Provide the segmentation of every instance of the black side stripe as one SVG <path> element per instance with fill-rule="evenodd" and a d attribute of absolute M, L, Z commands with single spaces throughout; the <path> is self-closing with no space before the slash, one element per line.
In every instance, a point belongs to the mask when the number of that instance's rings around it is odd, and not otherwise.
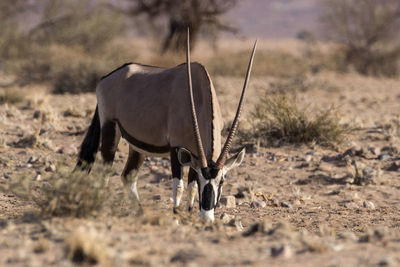
<path fill-rule="evenodd" d="M 129 143 L 138 148 L 150 153 L 159 154 L 164 154 L 170 152 L 171 148 L 169 145 L 163 146 L 156 146 L 145 143 L 137 139 L 132 136 L 122 127 L 121 123 L 117 120 L 118 125 L 120 129 L 122 137 L 128 141 Z"/>

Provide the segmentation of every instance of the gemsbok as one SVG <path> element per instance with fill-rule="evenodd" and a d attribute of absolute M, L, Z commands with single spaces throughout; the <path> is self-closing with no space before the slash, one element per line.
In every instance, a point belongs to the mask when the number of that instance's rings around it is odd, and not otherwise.
<path fill-rule="evenodd" d="M 198 63 L 190 63 L 190 44 L 188 31 L 186 62 L 173 68 L 164 68 L 131 63 L 123 65 L 102 78 L 96 87 L 97 105 L 90 127 L 82 143 L 77 164 L 78 169 L 90 170 L 101 142 L 101 154 L 106 164 L 112 164 L 121 136 L 129 142 L 129 155 L 121 176 L 124 185 L 135 202 L 139 202 L 137 187 L 138 170 L 143 163 L 145 156 L 170 156 L 173 184 L 173 199 L 174 211 L 180 204 L 184 189 L 184 184 L 182 179 L 184 166 L 189 166 L 188 183 L 188 209 L 192 210 L 197 190 L 199 195 L 200 216 L 207 221 L 214 221 L 214 210 L 220 199 L 226 173 L 231 169 L 240 165 L 245 155 L 244 149 L 227 159 L 237 128 L 245 92 L 249 79 L 257 43 L 255 42 L 250 59 L 237 111 L 225 143 L 221 150 L 221 132 L 223 128 L 223 120 L 213 84 L 205 67 Z"/>

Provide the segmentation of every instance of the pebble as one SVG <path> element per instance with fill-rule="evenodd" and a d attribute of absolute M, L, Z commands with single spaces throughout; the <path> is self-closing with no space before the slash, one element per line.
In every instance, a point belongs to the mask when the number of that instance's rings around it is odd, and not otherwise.
<path fill-rule="evenodd" d="M 368 149 L 371 153 L 375 155 L 379 155 L 381 153 L 381 149 L 379 147 L 375 147 L 372 146 L 368 147 Z"/>
<path fill-rule="evenodd" d="M 290 208 L 293 206 L 288 202 L 281 202 L 280 205 L 281 207 Z"/>
<path fill-rule="evenodd" d="M 234 196 L 230 195 L 229 196 L 225 196 L 221 197 L 220 202 L 221 204 L 227 208 L 235 208 L 236 206 L 236 198 Z"/>
<path fill-rule="evenodd" d="M 310 162 L 312 160 L 312 156 L 310 155 L 306 155 L 304 159 L 306 162 Z"/>
<path fill-rule="evenodd" d="M 380 154 L 378 157 L 378 159 L 383 161 L 386 160 L 390 159 L 390 155 L 388 154 Z"/>
<path fill-rule="evenodd" d="M 352 202 L 349 202 L 345 204 L 345 207 L 349 209 L 358 209 L 359 207 L 356 203 Z"/>
<path fill-rule="evenodd" d="M 376 208 L 374 203 L 370 201 L 364 201 L 363 203 L 363 207 L 368 209 L 375 210 L 375 208 Z"/>
<path fill-rule="evenodd" d="M 224 213 L 223 213 L 220 218 L 223 224 L 230 224 L 234 223 L 235 216 L 230 214 Z"/>
<path fill-rule="evenodd" d="M 154 195 L 153 198 L 153 200 L 160 201 L 161 199 L 161 195 L 157 194 L 159 195 Z"/>
<path fill-rule="evenodd" d="M 353 232 L 349 231 L 347 232 L 345 232 L 338 234 L 338 237 L 341 239 L 354 241 L 357 240 L 357 237 Z"/>
<path fill-rule="evenodd" d="M 254 200 L 251 204 L 250 206 L 253 208 L 262 208 L 266 207 L 266 205 L 265 201 L 262 201 Z"/>
<path fill-rule="evenodd" d="M 66 145 L 68 146 L 64 146 L 59 149 L 58 150 L 57 152 L 61 154 L 71 155 L 75 155 L 77 152 L 77 148 L 73 145 Z"/>
<path fill-rule="evenodd" d="M 271 247 L 271 256 L 274 257 L 279 257 L 288 258 L 292 257 L 293 253 L 291 247 L 287 245 L 283 245 L 276 247 L 277 246 Z"/>
<path fill-rule="evenodd" d="M 400 171 L 400 160 L 393 162 L 392 165 L 387 169 L 390 171 Z"/>
<path fill-rule="evenodd" d="M 56 166 L 53 164 L 51 164 L 45 168 L 45 171 L 48 172 L 55 172 L 56 170 Z"/>

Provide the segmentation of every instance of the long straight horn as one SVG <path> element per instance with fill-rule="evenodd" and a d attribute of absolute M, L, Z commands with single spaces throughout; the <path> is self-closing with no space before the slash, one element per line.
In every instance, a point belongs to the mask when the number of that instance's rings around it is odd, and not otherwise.
<path fill-rule="evenodd" d="M 247 87 L 250 76 L 251 71 L 255 52 L 256 51 L 257 43 L 257 39 L 254 44 L 247 71 L 245 80 L 237 110 L 236 114 L 226 141 L 219 157 L 216 163 L 216 167 L 218 168 L 222 168 L 224 166 L 226 159 L 228 153 L 231 147 L 233 139 L 236 133 L 240 116 L 242 109 L 242 107 L 245 91 Z"/>
<path fill-rule="evenodd" d="M 207 167 L 207 162 L 204 151 L 201 139 L 198 123 L 197 118 L 194 101 L 192 83 L 191 71 L 190 56 L 190 35 L 189 28 L 188 26 L 187 33 L 187 44 L 186 55 L 187 67 L 188 79 L 188 83 L 190 94 L 190 98 L 191 110 L 193 125 L 194 134 L 197 146 L 198 151 L 198 155 L 201 161 L 201 165 L 202 169 Z"/>

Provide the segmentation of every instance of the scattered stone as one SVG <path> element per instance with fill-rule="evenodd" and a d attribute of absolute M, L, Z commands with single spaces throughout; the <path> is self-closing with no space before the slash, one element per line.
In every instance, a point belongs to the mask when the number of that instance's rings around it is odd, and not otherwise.
<path fill-rule="evenodd" d="M 380 229 L 370 230 L 368 231 L 366 235 L 364 235 L 359 238 L 359 242 L 362 243 L 373 242 L 382 241 L 388 233 L 388 230 L 384 228 L 378 228 Z"/>
<path fill-rule="evenodd" d="M 238 232 L 242 232 L 244 228 L 242 224 L 241 219 L 240 217 L 235 217 L 234 224 Z"/>
<path fill-rule="evenodd" d="M 232 223 L 234 224 L 235 217 L 236 216 L 225 213 L 223 213 L 220 218 L 223 224 L 232 224 Z"/>
<path fill-rule="evenodd" d="M 293 206 L 288 202 L 281 202 L 280 205 L 281 207 L 290 208 Z"/>
<path fill-rule="evenodd" d="M 378 155 L 381 153 L 381 149 L 379 147 L 375 147 L 372 146 L 368 147 L 368 150 L 373 154 L 377 156 Z"/>
<path fill-rule="evenodd" d="M 349 209 L 358 209 L 359 207 L 356 203 L 352 202 L 349 202 L 345 204 L 345 207 Z"/>
<path fill-rule="evenodd" d="M 33 114 L 33 118 L 36 119 L 40 118 L 40 117 L 42 113 L 40 110 L 35 110 Z"/>
<path fill-rule="evenodd" d="M 170 262 L 178 263 L 178 262 L 186 264 L 187 263 L 191 261 L 193 261 L 197 258 L 202 256 L 197 250 L 193 250 L 193 249 L 191 250 L 179 250 L 175 255 L 171 257 Z"/>
<path fill-rule="evenodd" d="M 153 200 L 158 201 L 160 201 L 162 199 L 161 195 L 158 194 L 153 196 Z"/>
<path fill-rule="evenodd" d="M 41 179 L 41 174 L 37 174 L 34 179 L 36 181 L 40 181 Z"/>
<path fill-rule="evenodd" d="M 262 208 L 266 207 L 266 205 L 265 201 L 262 201 L 254 200 L 251 204 L 250 206 L 253 208 Z"/>
<path fill-rule="evenodd" d="M 378 159 L 382 161 L 390 159 L 390 155 L 388 154 L 380 154 L 378 157 Z"/>
<path fill-rule="evenodd" d="M 48 172 L 55 172 L 56 170 L 56 166 L 53 164 L 51 164 L 45 168 L 45 171 Z"/>
<path fill-rule="evenodd" d="M 279 257 L 288 258 L 292 257 L 293 253 L 291 247 L 287 245 L 283 245 L 276 247 L 277 246 L 271 247 L 271 256 L 274 257 Z"/>
<path fill-rule="evenodd" d="M 400 171 L 400 160 L 393 162 L 392 165 L 387 168 L 387 170 L 392 171 Z"/>
<path fill-rule="evenodd" d="M 74 145 L 70 144 L 71 145 L 64 146 L 58 149 L 57 152 L 61 154 L 71 155 L 75 155 L 77 153 L 77 149 Z"/>
<path fill-rule="evenodd" d="M 310 167 L 310 163 L 308 162 L 303 162 L 297 166 L 295 167 L 300 169 L 302 168 L 305 168 Z"/>
<path fill-rule="evenodd" d="M 363 207 L 368 209 L 375 210 L 375 204 L 373 202 L 369 201 L 364 201 L 363 203 Z"/>
<path fill-rule="evenodd" d="M 306 162 L 310 162 L 312 160 L 312 156 L 310 155 L 306 155 L 304 159 Z"/>
<path fill-rule="evenodd" d="M 363 156 L 364 152 L 364 151 L 361 147 L 357 146 L 354 146 L 346 150 L 343 154 L 343 156 L 347 156 L 348 155 L 352 157 L 357 156 Z"/>
<path fill-rule="evenodd" d="M 318 166 L 318 170 L 323 172 L 327 172 L 328 173 L 332 171 L 332 166 L 329 164 L 321 162 L 322 163 Z"/>
<path fill-rule="evenodd" d="M 346 240 L 350 240 L 353 241 L 357 240 L 357 239 L 356 235 L 352 232 L 348 231 L 349 232 L 345 232 L 338 234 L 338 238 Z"/>
<path fill-rule="evenodd" d="M 220 201 L 221 205 L 225 206 L 227 208 L 235 208 L 236 206 L 236 200 L 235 196 L 231 196 L 232 195 L 228 196 L 225 196 L 221 197 Z"/>

